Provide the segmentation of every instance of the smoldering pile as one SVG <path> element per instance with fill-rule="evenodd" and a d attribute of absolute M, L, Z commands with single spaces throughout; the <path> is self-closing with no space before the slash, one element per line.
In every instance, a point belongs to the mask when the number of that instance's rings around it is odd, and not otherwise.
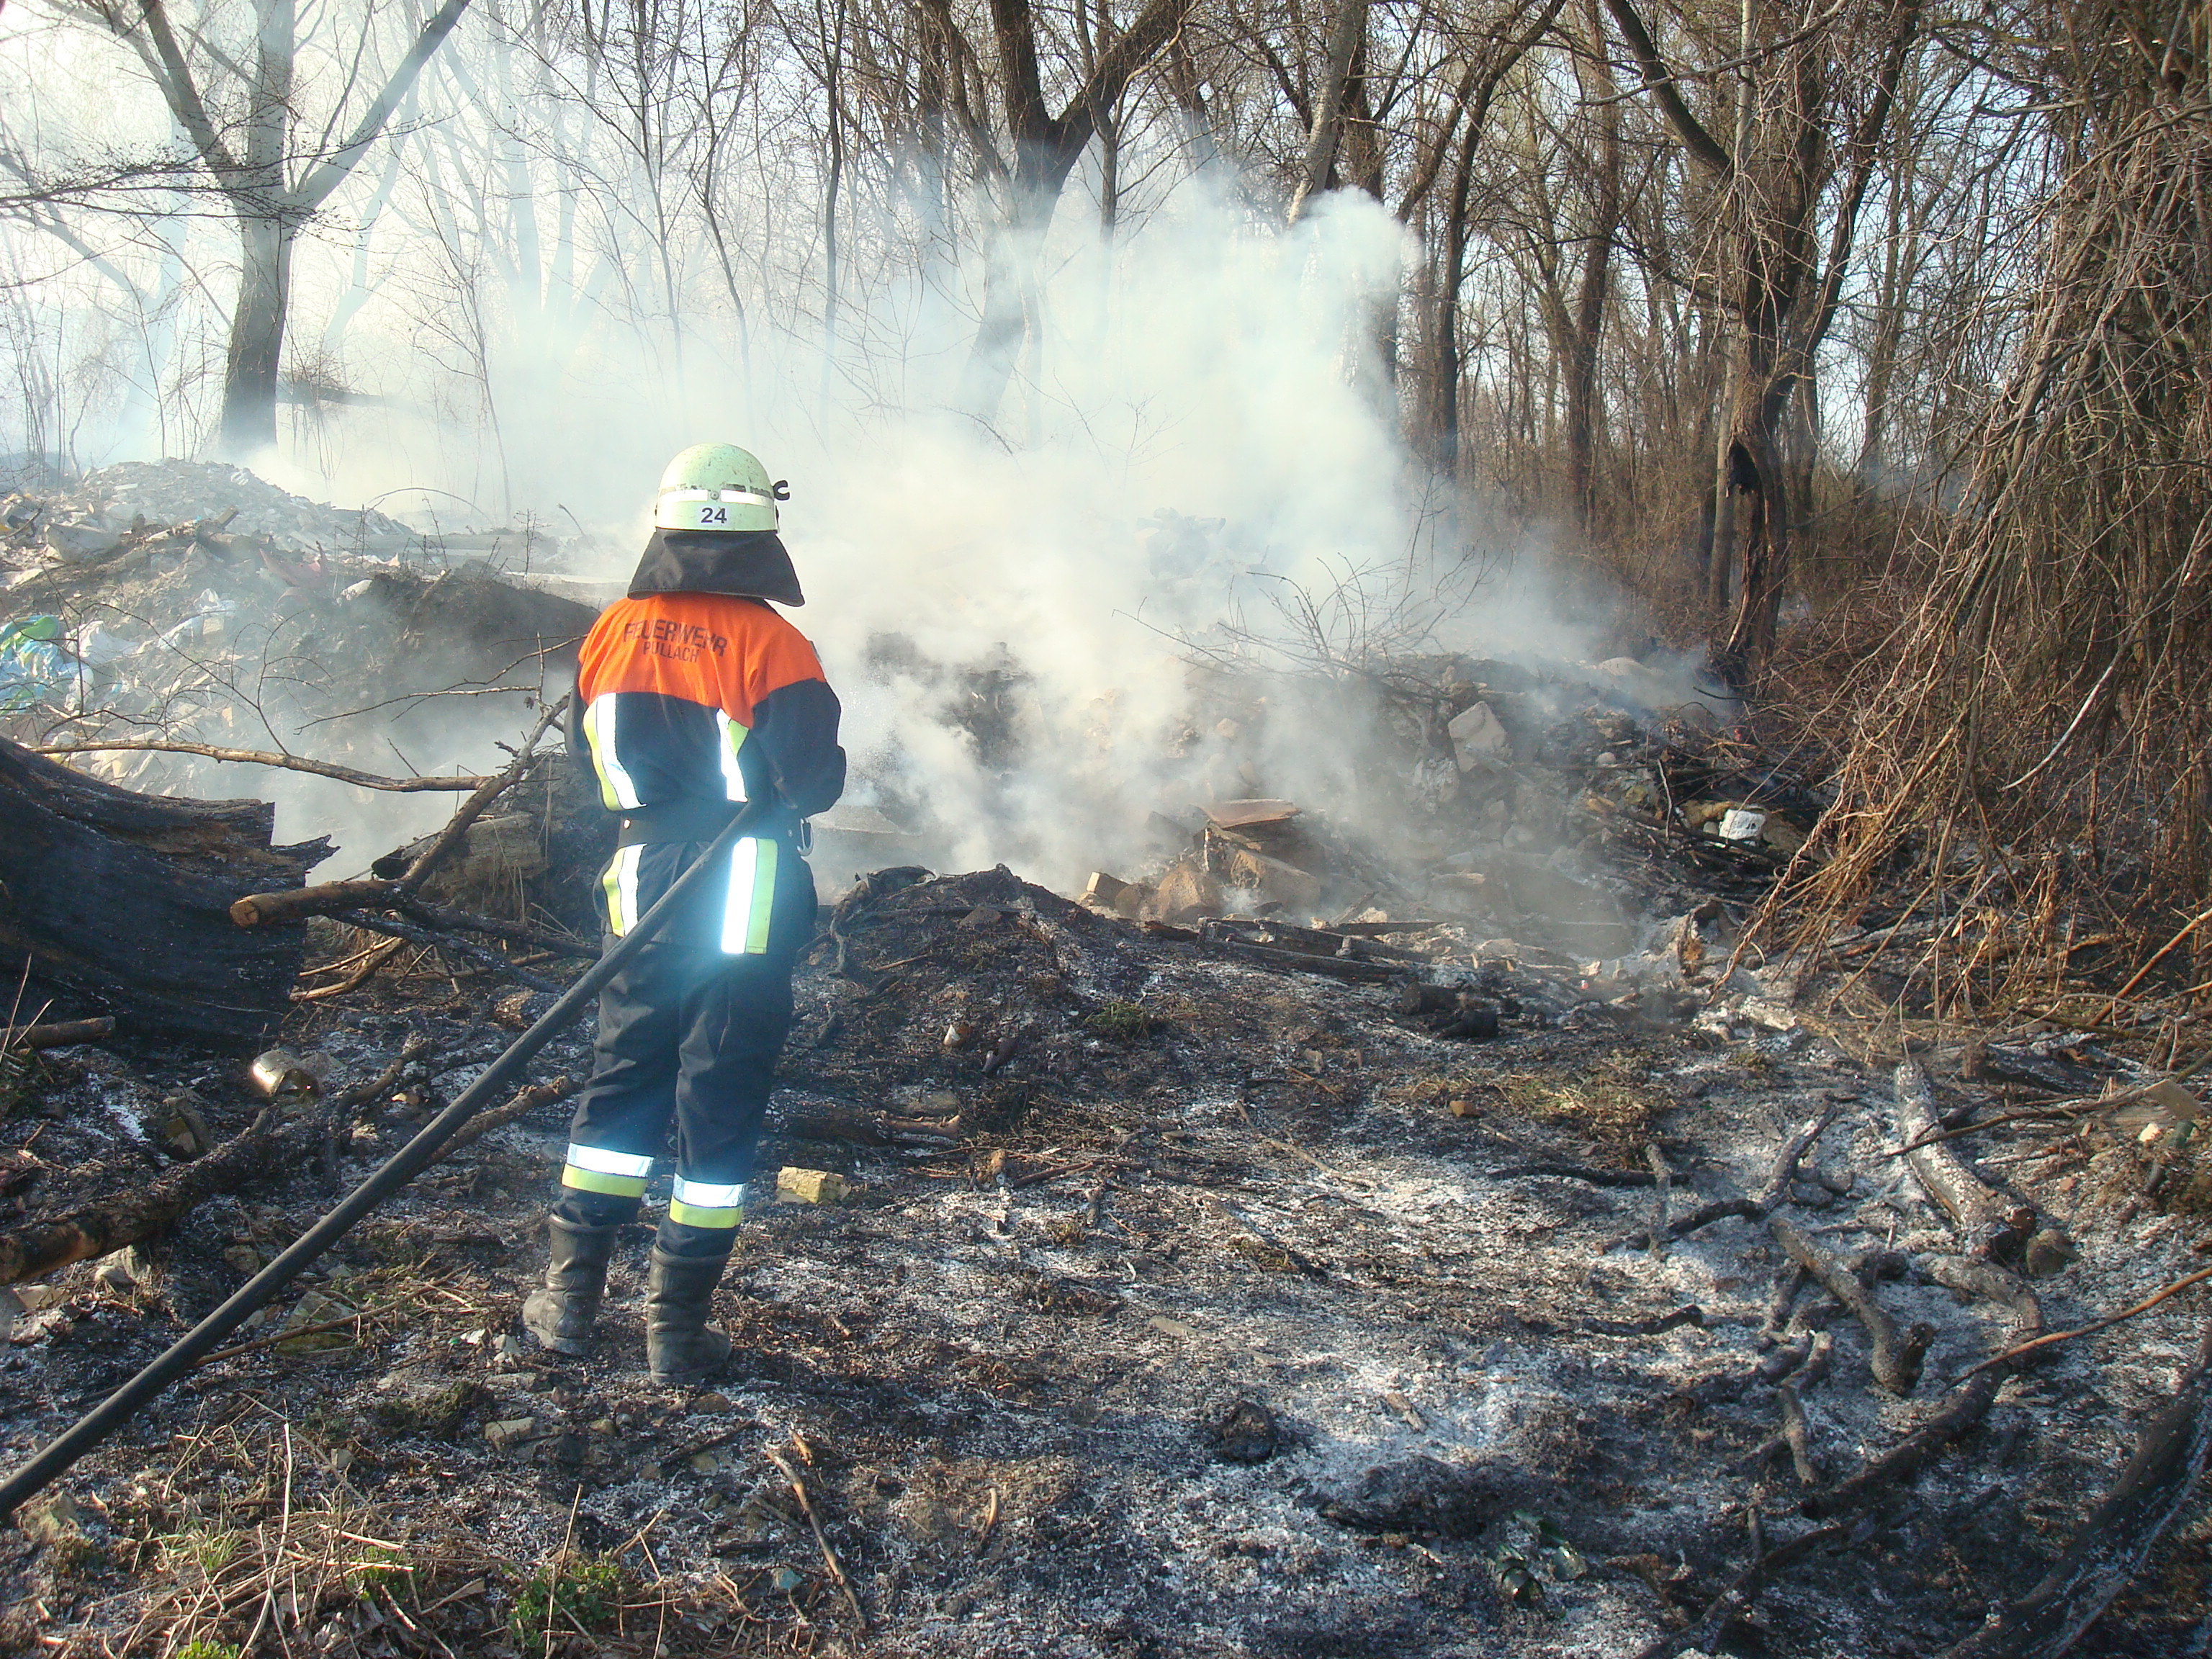
<path fill-rule="evenodd" d="M 340 508 L 290 493 L 236 465 L 171 459 L 153 462 L 123 462 L 73 477 L 48 471 L 21 477 L 0 502 L 0 555 L 15 568 L 9 580 L 19 584 L 43 562 L 95 565 L 150 538 L 174 538 L 188 526 L 200 538 L 245 538 L 279 555 L 346 554 L 427 557 L 449 552 L 555 551 L 557 540 L 544 529 L 528 523 L 512 529 L 417 526 L 373 507 Z"/>
<path fill-rule="evenodd" d="M 306 503 L 237 468 L 169 462 L 108 468 L 76 481 L 66 493 L 9 497 L 3 557 L 15 565 L 0 635 L 0 715 L 19 741 L 79 747 L 86 768 L 110 780 L 205 795 L 234 792 L 215 769 L 173 752 L 84 748 L 109 739 L 156 740 L 248 750 L 299 749 L 373 772 L 448 768 L 471 760 L 452 735 L 481 722 L 455 720 L 453 706 L 413 719 L 422 702 L 449 691 L 528 700 L 561 682 L 594 609 L 546 580 L 511 577 L 483 559 L 424 563 L 424 538 L 390 518 Z M 397 537 L 410 541 L 410 555 L 374 553 Z"/>

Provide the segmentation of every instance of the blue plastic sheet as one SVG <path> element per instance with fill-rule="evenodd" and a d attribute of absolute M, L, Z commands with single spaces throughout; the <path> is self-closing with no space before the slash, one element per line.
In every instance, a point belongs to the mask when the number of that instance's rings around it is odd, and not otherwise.
<path fill-rule="evenodd" d="M 58 707 L 66 700 L 74 679 L 74 665 L 56 642 L 64 630 L 59 617 L 40 614 L 0 625 L 0 713 L 20 713 L 44 703 Z"/>

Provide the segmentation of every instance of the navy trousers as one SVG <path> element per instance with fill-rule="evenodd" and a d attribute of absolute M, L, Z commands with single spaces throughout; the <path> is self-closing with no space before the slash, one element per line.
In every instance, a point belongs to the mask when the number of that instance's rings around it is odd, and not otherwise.
<path fill-rule="evenodd" d="M 793 1021 L 793 964 L 812 935 L 817 908 L 811 872 L 787 839 L 738 842 L 726 880 L 709 879 L 702 898 L 641 951 L 602 991 L 592 1077 L 579 1100 L 554 1208 L 566 1221 L 592 1226 L 635 1218 L 655 1161 L 675 1151 L 676 1178 L 661 1243 L 679 1255 L 726 1254 L 738 1221 L 778 1060 Z M 705 849 L 700 842 L 653 844 L 619 850 L 605 879 L 611 945 Z"/>

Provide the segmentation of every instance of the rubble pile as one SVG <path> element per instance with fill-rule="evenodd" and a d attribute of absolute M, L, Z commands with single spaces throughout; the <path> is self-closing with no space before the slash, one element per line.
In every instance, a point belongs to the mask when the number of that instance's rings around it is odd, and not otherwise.
<path fill-rule="evenodd" d="M 431 558 L 447 554 L 556 553 L 558 540 L 539 526 L 456 532 L 415 526 L 373 507 L 340 508 L 292 494 L 236 465 L 170 459 L 154 462 L 123 462 L 70 477 L 51 472 L 21 478 L 0 501 L 0 558 L 15 568 L 10 581 L 20 582 L 41 563 L 96 564 L 151 537 L 163 537 L 184 526 L 199 526 L 202 536 L 242 539 L 282 556 L 343 554 Z"/>
<path fill-rule="evenodd" d="M 479 563 L 436 569 L 356 551 L 289 552 L 302 544 L 276 532 L 243 531 L 230 506 L 261 501 L 263 525 L 291 499 L 237 469 L 168 463 L 88 474 L 72 496 L 49 501 L 13 530 L 15 552 L 27 559 L 8 593 L 17 617 L 0 628 L 0 734 L 56 754 L 106 781 L 180 796 L 229 797 L 246 787 L 276 792 L 371 838 L 348 849 L 353 870 L 444 816 L 428 796 L 372 796 L 367 813 L 359 789 L 234 764 L 240 755 L 280 751 L 385 778 L 475 770 L 537 703 L 559 696 L 594 609 L 561 594 L 507 579 Z M 482 854 L 501 826 L 479 825 L 465 862 L 488 884 L 512 889 L 495 908 L 502 915 L 537 913 L 588 929 L 588 887 L 579 860 L 601 854 L 605 830 L 564 757 L 554 753 L 508 810 L 507 852 L 494 867 Z M 111 547 L 84 558 L 64 557 L 40 539 L 54 520 L 93 499 L 134 506 Z M 304 505 L 292 517 L 315 542 L 345 514 Z M 167 514 L 199 511 L 219 496 L 227 505 L 176 522 Z"/>
<path fill-rule="evenodd" d="M 1625 1020 L 1727 1018 L 1750 981 L 1716 981 L 1742 925 L 1799 848 L 1824 802 L 1698 702 L 1644 710 L 1612 689 L 1642 665 L 1617 661 L 1591 683 L 1500 663 L 1455 659 L 1401 666 L 1394 743 L 1376 745 L 1364 788 L 1394 805 L 1386 831 L 1370 809 L 1363 832 L 1282 798 L 1222 799 L 1152 817 L 1157 857 L 1133 878 L 1095 870 L 1080 896 L 1087 907 L 1258 960 L 1284 951 L 1290 966 L 1348 979 L 1452 981 L 1509 963 L 1555 971 L 1516 1000 L 1557 1022 L 1584 1020 L 1595 1002 Z M 1231 757 L 1212 766 L 1212 781 L 1261 781 L 1255 764 Z"/>
<path fill-rule="evenodd" d="M 10 562 L 33 562 L 40 556 L 65 563 L 93 564 L 121 550 L 126 538 L 186 525 L 207 525 L 215 532 L 260 542 L 274 552 L 396 551 L 419 539 L 410 527 L 374 509 L 342 510 L 291 494 L 235 465 L 170 460 L 120 463 L 82 475 L 62 488 L 20 489 L 0 500 L 0 518 Z"/>

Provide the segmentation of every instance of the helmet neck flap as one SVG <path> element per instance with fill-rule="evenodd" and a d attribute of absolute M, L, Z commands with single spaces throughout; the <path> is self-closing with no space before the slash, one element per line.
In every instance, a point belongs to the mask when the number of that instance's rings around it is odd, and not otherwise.
<path fill-rule="evenodd" d="M 630 599 L 671 592 L 712 593 L 763 599 L 796 608 L 805 602 L 795 569 L 779 537 L 774 531 L 710 532 L 655 528 L 627 590 Z"/>

